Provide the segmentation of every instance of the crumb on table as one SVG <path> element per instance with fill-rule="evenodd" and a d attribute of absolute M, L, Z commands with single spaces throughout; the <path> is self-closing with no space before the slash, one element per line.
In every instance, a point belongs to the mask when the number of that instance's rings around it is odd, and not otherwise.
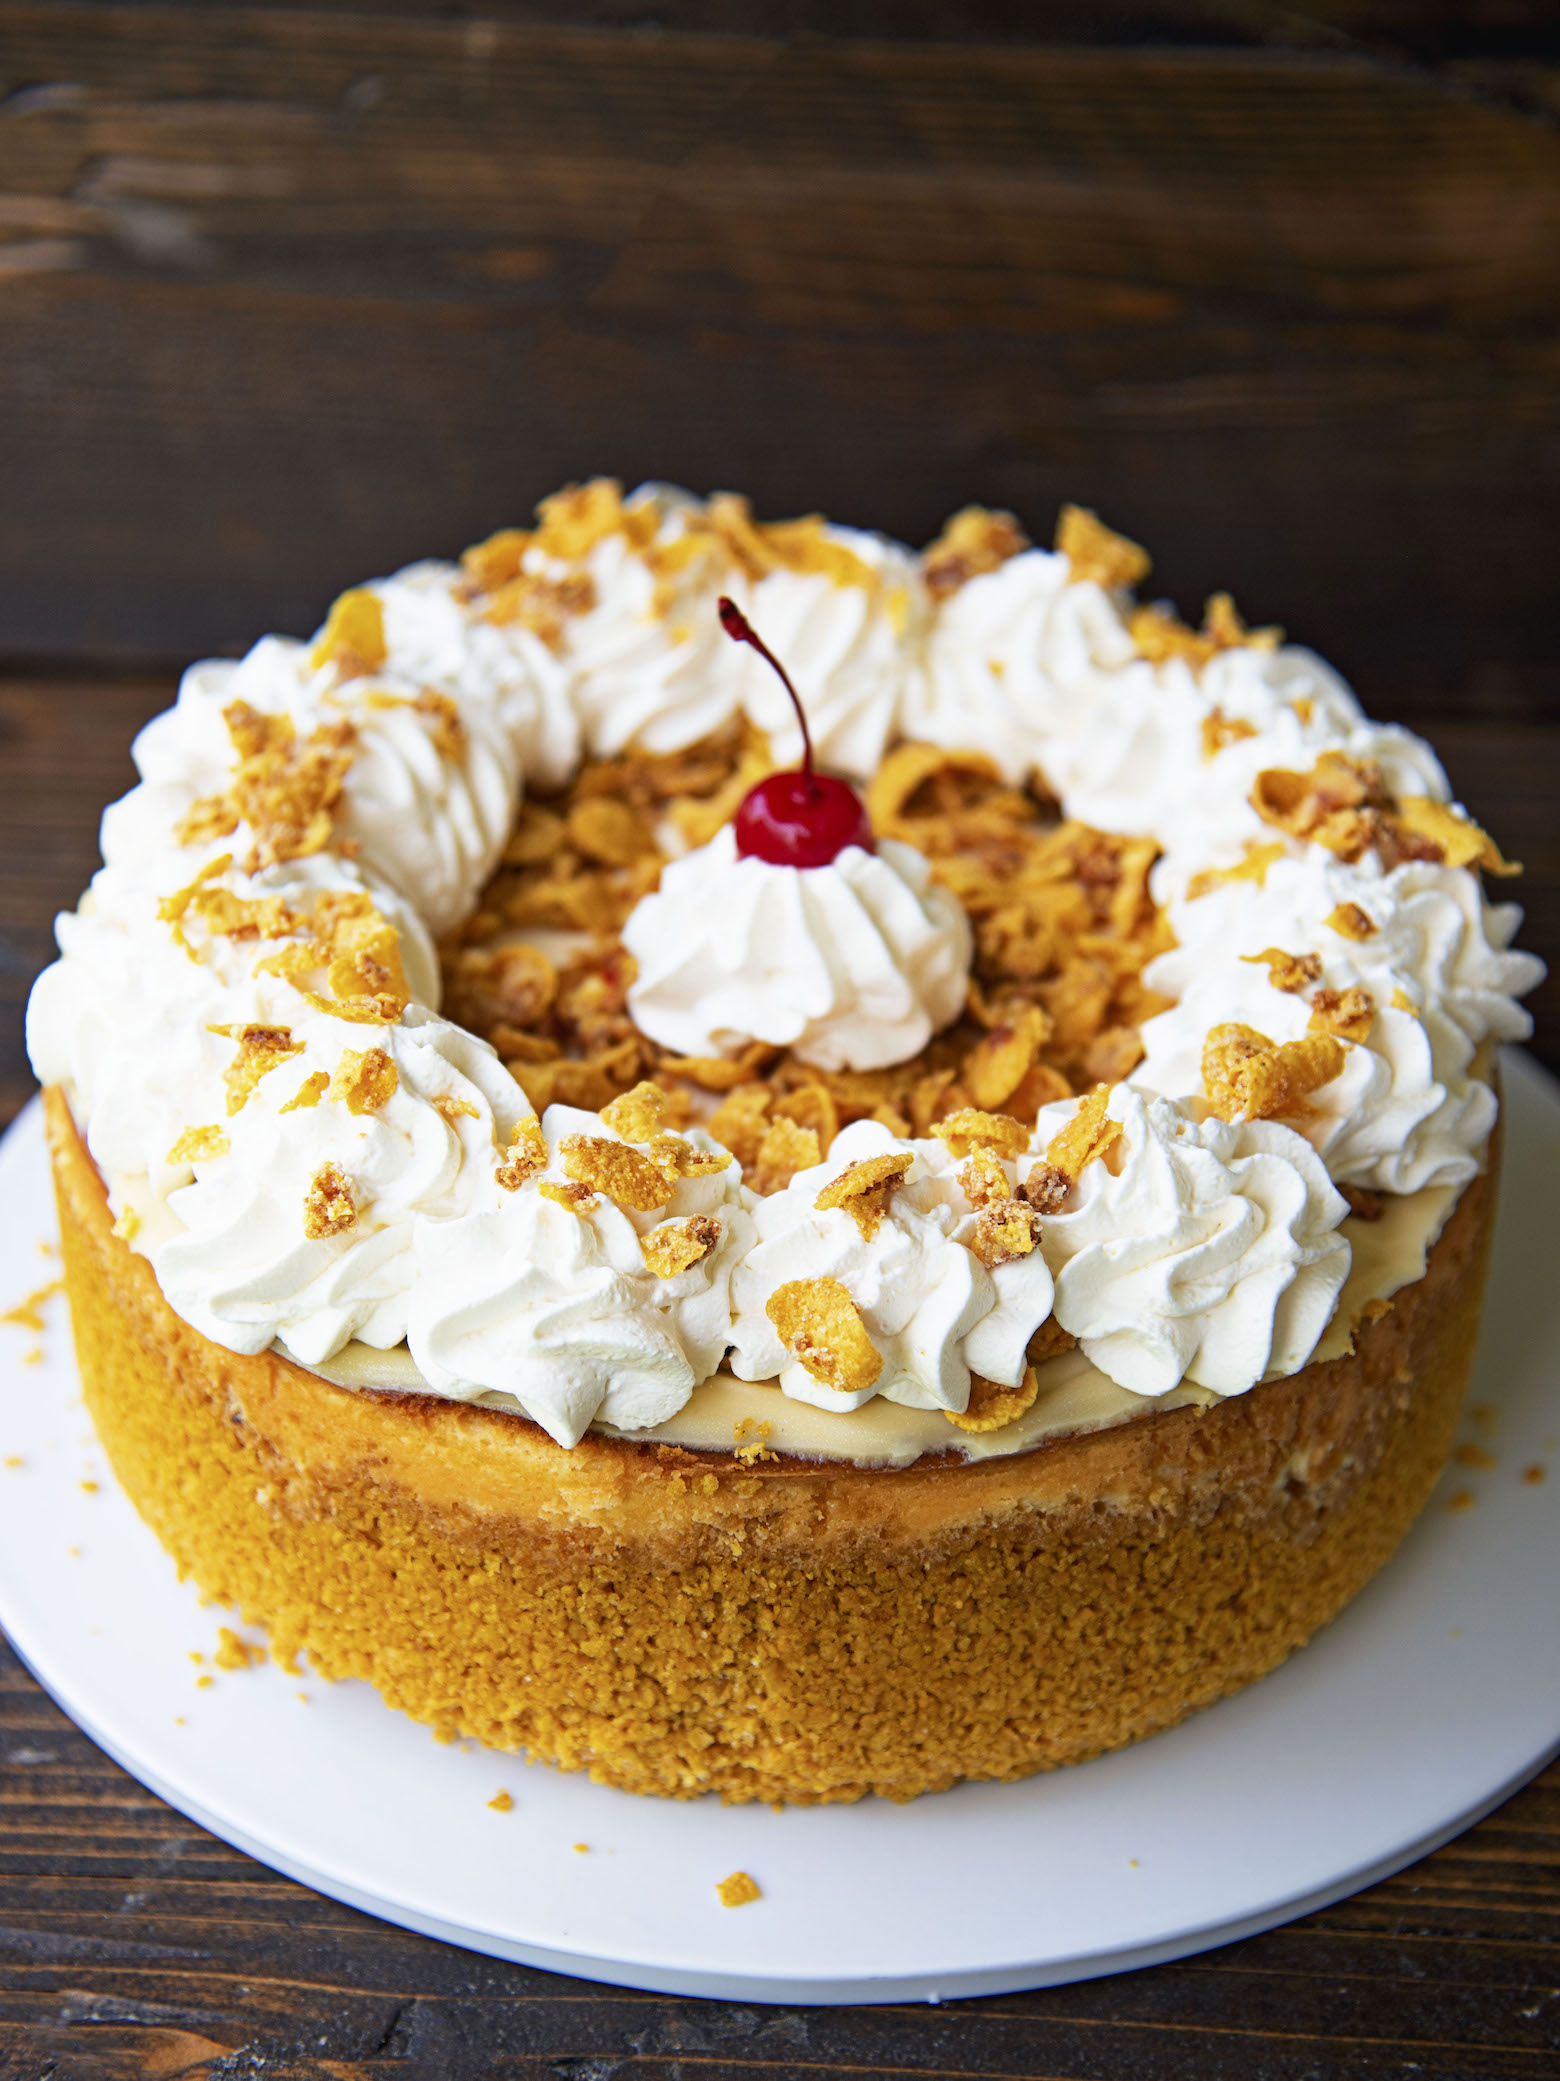
<path fill-rule="evenodd" d="M 745 1871 L 737 1870 L 717 1884 L 716 1890 L 722 1905 L 733 1909 L 761 1898 L 761 1890 L 752 1878 Z"/>
<path fill-rule="evenodd" d="M 487 1802 L 488 1809 L 501 1813 L 509 1813 L 513 1808 L 515 1803 L 511 1794 L 505 1789 L 500 1789 L 494 1797 Z"/>

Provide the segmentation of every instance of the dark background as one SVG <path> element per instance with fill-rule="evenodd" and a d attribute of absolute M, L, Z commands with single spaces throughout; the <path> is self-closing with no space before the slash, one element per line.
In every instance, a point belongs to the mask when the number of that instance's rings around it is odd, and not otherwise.
<path fill-rule="evenodd" d="M 970 498 L 1013 507 L 1043 540 L 1061 499 L 1078 498 L 1154 548 L 1157 585 L 1190 610 L 1216 585 L 1332 658 L 1373 710 L 1426 731 L 1470 806 L 1527 867 L 1528 941 L 1560 966 L 1560 390 L 1560 6 L 1117 0 L 1003 6 L 884 0 L 290 8 L 0 4 L 0 1116 L 31 1089 L 19 1034 L 25 991 L 94 862 L 97 811 L 131 782 L 126 746 L 191 656 L 313 626 L 341 585 L 524 518 L 539 494 L 592 471 L 746 489 L 769 516 L 813 508 L 922 541 Z M 1156 1972 L 948 2011 L 772 2011 L 614 1994 L 465 1957 L 323 1903 L 210 1840 L 112 1768 L 0 1659 L 0 2081 L 180 2076 L 354 2077 L 891 2075 L 1552 2076 L 1560 2073 L 1560 1773 L 1409 1874 L 1282 1932 Z M 1560 1060 L 1560 987 L 1539 995 L 1539 1053 Z"/>

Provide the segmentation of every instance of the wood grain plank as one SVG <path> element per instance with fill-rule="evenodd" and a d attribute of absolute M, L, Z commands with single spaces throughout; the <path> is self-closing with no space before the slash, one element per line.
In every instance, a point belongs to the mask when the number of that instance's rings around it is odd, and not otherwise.
<path fill-rule="evenodd" d="M 764 9 L 694 15 L 706 28 L 651 37 L 520 20 L 475 24 L 433 14 L 0 6 L 0 266 L 11 252 L 0 343 L 15 377 L 0 405 L 15 494 L 0 514 L 0 649 L 174 659 L 313 621 L 338 585 L 523 515 L 540 491 L 596 467 L 748 487 L 772 512 L 814 505 L 921 538 L 972 494 L 1015 506 L 1042 532 L 1062 497 L 1083 495 L 1159 546 L 1164 585 L 1187 604 L 1228 582 L 1260 618 L 1286 618 L 1402 710 L 1544 715 L 1560 701 L 1546 551 L 1560 508 L 1555 382 L 1560 286 L 1560 127 L 1544 119 L 1545 60 L 1528 58 L 1523 101 L 1383 57 L 1406 11 L 1339 10 L 1339 37 L 1302 57 L 1248 40 L 1286 34 L 1276 9 L 1222 16 L 1232 46 L 1137 50 L 800 38 Z"/>

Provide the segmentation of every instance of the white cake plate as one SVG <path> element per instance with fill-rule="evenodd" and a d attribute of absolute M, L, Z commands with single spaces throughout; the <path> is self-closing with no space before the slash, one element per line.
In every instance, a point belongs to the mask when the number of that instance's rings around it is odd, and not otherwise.
<path fill-rule="evenodd" d="M 1507 1058 L 1507 1163 L 1488 1319 L 1472 1401 L 1495 1412 L 1464 1432 L 1494 1463 L 1454 1466 L 1396 1559 L 1310 1647 L 1261 1684 L 1141 1746 L 1020 1784 L 969 1786 L 912 1803 L 780 1811 L 637 1798 L 467 1744 L 441 1746 L 362 1685 L 293 1678 L 271 1663 L 228 1673 L 210 1661 L 224 1613 L 202 1605 L 116 1488 L 80 1398 L 62 1302 L 49 1303 L 44 1337 L 0 1327 L 0 1622 L 45 1687 L 106 1752 L 173 1805 L 270 1867 L 384 1919 L 475 1950 L 600 1981 L 674 1993 L 800 2003 L 931 2000 L 1052 1985 L 1176 1958 L 1275 1926 L 1388 1875 L 1469 1825 L 1560 1749 L 1560 1282 L 1553 1263 L 1560 1176 L 1560 1089 L 1520 1054 Z M 32 1106 L 0 1146 L 0 1310 L 49 1276 L 53 1217 L 39 1112 Z M 737 1868 L 754 1876 L 763 1898 L 733 1911 L 719 1904 L 715 1884 Z"/>

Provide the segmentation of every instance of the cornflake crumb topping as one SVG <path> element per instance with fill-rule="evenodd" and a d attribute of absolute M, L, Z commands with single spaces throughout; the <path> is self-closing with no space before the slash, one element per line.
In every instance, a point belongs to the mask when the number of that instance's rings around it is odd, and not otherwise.
<path fill-rule="evenodd" d="M 556 1181 L 543 1178 L 538 1185 L 538 1193 L 577 1214 L 581 1214 L 595 1202 L 597 1195 L 589 1185 L 576 1180 Z"/>
<path fill-rule="evenodd" d="M 1015 1387 L 1004 1387 L 976 1374 L 971 1373 L 969 1401 L 964 1412 L 943 1411 L 949 1422 L 964 1431 L 972 1433 L 986 1433 L 1002 1428 L 1028 1411 L 1038 1395 L 1038 1382 L 1034 1366 L 1029 1364 L 1020 1383 Z"/>
<path fill-rule="evenodd" d="M 456 702 L 451 695 L 431 689 L 424 689 L 415 697 L 395 694 L 375 688 L 363 697 L 363 706 L 370 710 L 389 710 L 406 709 L 423 718 L 429 724 L 429 737 L 439 755 L 454 765 L 463 762 L 467 746 L 467 733 Z"/>
<path fill-rule="evenodd" d="M 496 1181 L 502 1189 L 511 1192 L 518 1190 L 527 1180 L 546 1167 L 549 1160 L 549 1151 L 538 1120 L 531 1118 L 517 1123 L 512 1132 L 508 1149 L 502 1154 L 495 1171 Z"/>
<path fill-rule="evenodd" d="M 1131 540 L 1105 527 L 1092 510 L 1068 503 L 1061 508 L 1056 529 L 1055 549 L 1069 558 L 1071 582 L 1095 581 L 1107 590 L 1134 586 L 1147 576 L 1153 564 L 1147 551 Z"/>
<path fill-rule="evenodd" d="M 1338 905 L 1323 922 L 1328 927 L 1340 936 L 1355 942 L 1362 942 L 1376 935 L 1378 928 L 1362 906 L 1351 901 Z"/>
<path fill-rule="evenodd" d="M 1006 1203 L 982 1210 L 970 1236 L 968 1246 L 976 1257 L 990 1269 L 1028 1255 L 1036 1248 L 1041 1232 L 1040 1216 L 1031 1204 L 1019 1199 L 1010 1199 Z"/>
<path fill-rule="evenodd" d="M 1311 1000 L 1312 1014 L 1309 1024 L 1309 1031 L 1333 1034 L 1341 1039 L 1357 1042 L 1367 1041 L 1375 1020 L 1376 1008 L 1374 998 L 1362 987 L 1354 986 L 1342 990 L 1324 988 L 1317 991 Z"/>
<path fill-rule="evenodd" d="M 1021 1195 L 1039 1214 L 1044 1215 L 1059 1211 L 1064 1204 L 1072 1188 L 1072 1180 L 1062 1171 L 1047 1160 L 1040 1160 L 1032 1167 L 1021 1189 Z"/>
<path fill-rule="evenodd" d="M 925 585 L 934 598 L 945 599 L 973 578 L 993 571 L 1030 546 L 1029 538 L 1012 513 L 972 505 L 960 510 L 948 521 L 939 537 L 926 550 L 922 564 Z"/>
<path fill-rule="evenodd" d="M 479 1109 L 468 1101 L 451 1094 L 438 1094 L 431 1099 L 432 1105 L 452 1130 L 458 1132 L 458 1123 L 461 1118 L 481 1119 Z"/>
<path fill-rule="evenodd" d="M 1264 885 L 1269 868 L 1286 856 L 1286 847 L 1280 842 L 1248 845 L 1241 861 L 1228 867 L 1202 869 L 1192 876 L 1188 884 L 1188 899 L 1196 899 L 1226 884 L 1249 881 L 1260 887 Z"/>
<path fill-rule="evenodd" d="M 863 1393 L 880 1377 L 883 1363 L 844 1284 L 831 1276 L 785 1282 L 766 1301 L 766 1313 L 788 1352 L 819 1383 L 839 1393 Z"/>
<path fill-rule="evenodd" d="M 603 1194 L 625 1209 L 650 1212 L 665 1204 L 671 1196 L 675 1181 L 649 1158 L 630 1145 L 600 1137 L 572 1134 L 564 1136 L 558 1145 L 568 1179 Z"/>
<path fill-rule="evenodd" d="M 228 1095 L 227 1110 L 230 1117 L 241 1110 L 261 1078 L 286 1061 L 304 1051 L 303 1044 L 294 1042 L 289 1027 L 257 1024 L 239 1025 L 209 1025 L 206 1030 L 236 1041 L 238 1052 L 223 1075 Z"/>
<path fill-rule="evenodd" d="M 998 1205 L 1012 1198 L 1012 1190 L 1003 1164 L 988 1146 L 976 1146 L 958 1173 L 959 1184 L 971 1206 L 978 1210 Z"/>
<path fill-rule="evenodd" d="M 1181 657 L 1197 672 L 1221 652 L 1233 648 L 1276 649 L 1284 634 L 1278 627 L 1247 629 L 1228 593 L 1217 593 L 1207 600 L 1202 632 L 1195 632 L 1174 613 L 1153 605 L 1138 607 L 1128 617 L 1128 630 L 1143 658 L 1156 663 Z M 1217 710 L 1203 724 L 1204 751 L 1211 756 L 1226 743 L 1255 732 L 1250 724 L 1232 723 Z M 1216 716 L 1219 722 L 1210 750 L 1210 730 Z"/>
<path fill-rule="evenodd" d="M 767 1461 L 778 1461 L 781 1455 L 769 1449 L 768 1442 L 772 1434 L 772 1426 L 768 1421 L 747 1416 L 736 1421 L 733 1428 L 733 1448 L 735 1457 L 746 1464 Z"/>
<path fill-rule="evenodd" d="M 1283 992 L 1299 995 L 1321 979 L 1322 965 L 1320 956 L 1312 952 L 1294 955 L 1270 946 L 1259 953 L 1239 957 L 1243 962 L 1268 965 L 1270 985 Z"/>
<path fill-rule="evenodd" d="M 188 1128 L 182 1132 L 167 1153 L 165 1160 L 169 1165 L 190 1164 L 227 1154 L 230 1144 L 226 1131 L 216 1124 Z"/>
<path fill-rule="evenodd" d="M 641 1238 L 641 1250 L 646 1266 L 656 1278 L 667 1279 L 675 1277 L 703 1259 L 717 1246 L 721 1232 L 720 1220 L 712 1216 L 696 1215 L 680 1221 L 663 1223 Z"/>
<path fill-rule="evenodd" d="M 750 1903 L 761 1898 L 761 1890 L 753 1879 L 744 1871 L 735 1871 L 716 1885 L 716 1890 L 723 1906 L 733 1908 Z"/>
<path fill-rule="evenodd" d="M 381 1109 L 398 1088 L 398 1071 L 385 1050 L 374 1048 L 362 1052 L 344 1051 L 330 1085 L 329 1095 L 334 1100 L 345 1104 L 349 1113 L 360 1116 Z"/>
<path fill-rule="evenodd" d="M 1315 1033 L 1279 1046 L 1255 1028 L 1237 1022 L 1215 1026 L 1206 1037 L 1202 1063 L 1204 1087 L 1214 1113 L 1228 1121 L 1267 1119 L 1306 1111 L 1307 1094 L 1332 1081 L 1343 1070 L 1345 1055 L 1344 1044 L 1330 1033 Z"/>
<path fill-rule="evenodd" d="M 185 845 L 211 841 L 247 824 L 255 840 L 246 867 L 247 872 L 318 853 L 331 842 L 333 814 L 356 750 L 357 727 L 347 720 L 321 724 L 300 742 L 290 716 L 264 714 L 238 699 L 222 711 L 239 759 L 227 793 L 197 800 L 179 827 L 176 837 Z"/>
<path fill-rule="evenodd" d="M 1378 763 L 1327 750 L 1308 773 L 1273 767 L 1258 774 L 1250 800 L 1260 816 L 1293 837 L 1324 846 L 1346 863 L 1354 863 L 1374 847 L 1385 870 L 1412 859 L 1456 866 L 1478 866 L 1499 877 L 1520 873 L 1520 866 L 1506 862 L 1492 840 L 1479 827 L 1447 806 L 1415 795 L 1398 802 L 1387 787 Z"/>
<path fill-rule="evenodd" d="M 766 1196 L 785 1189 L 800 1171 L 813 1168 L 823 1160 L 822 1138 L 816 1130 L 802 1126 L 789 1117 L 781 1116 L 766 1128 L 758 1144 L 748 1181 L 753 1191 Z"/>
<path fill-rule="evenodd" d="M 382 602 L 367 588 L 355 588 L 341 594 L 331 606 L 324 629 L 311 654 L 311 662 L 316 671 L 332 664 L 343 681 L 380 671 L 388 657 Z"/>
<path fill-rule="evenodd" d="M 1200 729 L 1203 757 L 1210 761 L 1231 744 L 1258 734 L 1255 725 L 1242 718 L 1230 718 L 1216 706 L 1201 722 Z"/>
<path fill-rule="evenodd" d="M 627 1142 L 645 1144 L 659 1137 L 669 1104 L 668 1094 L 650 1081 L 642 1081 L 600 1110 L 600 1116 L 604 1123 Z"/>
<path fill-rule="evenodd" d="M 934 1123 L 931 1133 L 946 1142 L 952 1155 L 957 1158 L 967 1156 L 975 1149 L 988 1149 L 1001 1156 L 1012 1157 L 1026 1149 L 1030 1131 L 1018 1120 L 1009 1115 L 993 1113 L 966 1106 Z"/>
<path fill-rule="evenodd" d="M 293 1097 L 279 1108 L 280 1113 L 316 1107 L 329 1088 L 330 1080 L 329 1074 L 321 1069 L 307 1075 Z"/>
<path fill-rule="evenodd" d="M 399 936 L 364 891 L 323 892 L 303 928 L 307 934 L 257 964 L 257 973 L 274 973 L 293 983 L 313 1009 L 356 1023 L 393 1024 L 398 1022 L 410 998 L 400 954 Z M 310 987 L 322 970 L 327 992 Z"/>
<path fill-rule="evenodd" d="M 1101 1084 L 1089 1093 L 1065 1127 L 1052 1139 L 1045 1154 L 1048 1165 L 1072 1184 L 1090 1162 L 1107 1156 L 1122 1134 L 1121 1124 L 1107 1115 L 1111 1086 Z"/>
<path fill-rule="evenodd" d="M 908 1153 L 886 1153 L 856 1161 L 820 1191 L 814 1203 L 817 1210 L 843 1209 L 853 1220 L 864 1240 L 870 1240 L 884 1217 L 889 1196 L 912 1166 L 915 1157 Z"/>
<path fill-rule="evenodd" d="M 303 1224 L 305 1236 L 312 1240 L 321 1240 L 346 1232 L 354 1226 L 357 1218 L 356 1205 L 349 1180 L 334 1162 L 326 1162 L 314 1175 L 304 1202 Z"/>

